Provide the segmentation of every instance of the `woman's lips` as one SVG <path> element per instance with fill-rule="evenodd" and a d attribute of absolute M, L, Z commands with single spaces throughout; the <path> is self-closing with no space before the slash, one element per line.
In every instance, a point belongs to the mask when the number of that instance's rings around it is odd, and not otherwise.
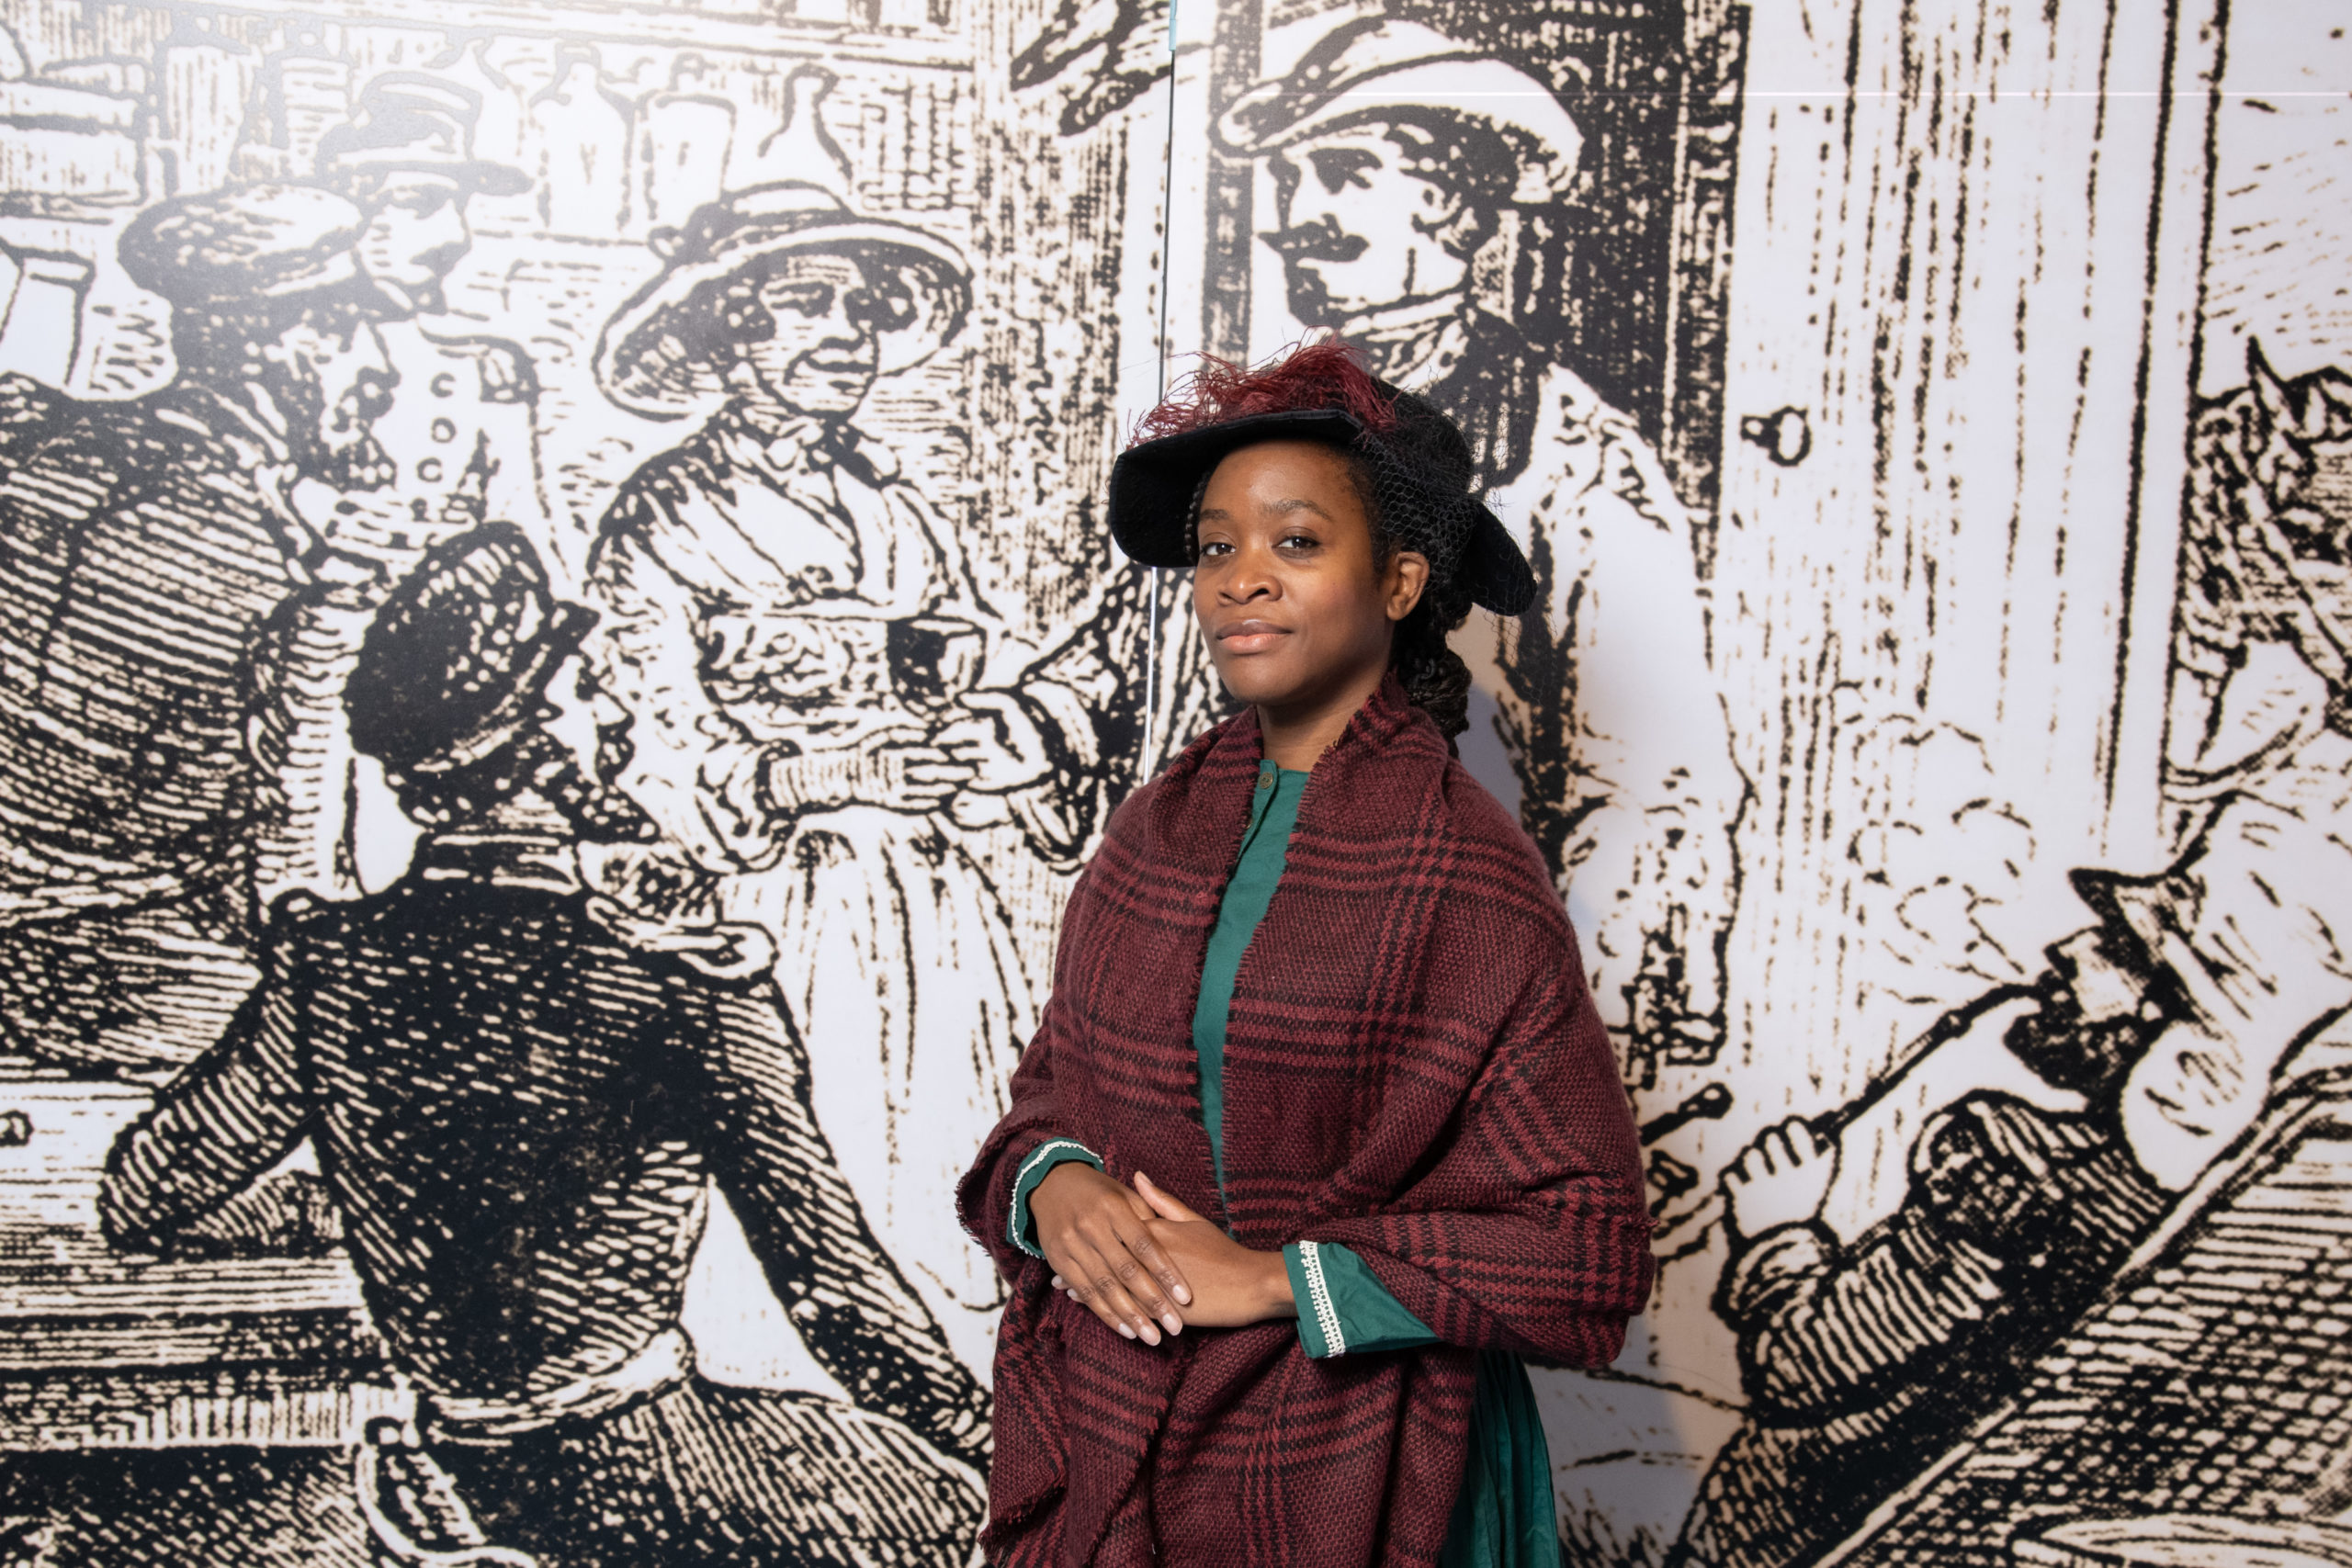
<path fill-rule="evenodd" d="M 1267 650 L 1281 637 L 1289 635 L 1287 629 L 1259 620 L 1249 620 L 1231 624 L 1219 629 L 1216 639 L 1224 652 L 1249 654 Z"/>

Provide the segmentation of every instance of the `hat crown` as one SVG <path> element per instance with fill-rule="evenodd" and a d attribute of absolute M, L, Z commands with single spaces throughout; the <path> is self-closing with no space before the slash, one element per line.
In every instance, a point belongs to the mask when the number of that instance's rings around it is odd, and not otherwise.
<path fill-rule="evenodd" d="M 442 175 L 477 191 L 511 196 L 529 186 L 523 173 L 476 157 L 472 141 L 484 106 L 481 93 L 461 83 L 421 73 L 399 72 L 377 77 L 363 89 L 348 120 L 327 130 L 320 140 L 313 161 L 319 176 L 329 179 L 401 171 Z"/>
<path fill-rule="evenodd" d="M 1568 194 L 1585 137 L 1551 85 L 1491 51 L 1466 44 L 1421 23 L 1359 17 L 1340 25 L 1316 41 L 1288 73 L 1253 85 L 1213 122 L 1212 134 L 1231 156 L 1262 157 L 1308 138 L 1370 122 L 1429 124 L 1438 120 L 1480 125 L 1502 138 L 1517 164 L 1506 199 L 1520 205 L 1549 203 Z M 1582 67 L 1571 58 L 1560 63 L 1581 73 Z"/>
<path fill-rule="evenodd" d="M 1339 92 L 1355 81 L 1378 73 L 1442 60 L 1476 58 L 1477 52 L 1422 24 L 1385 18 L 1364 18 L 1339 27 L 1309 49 L 1290 75 L 1295 92 L 1321 95 Z"/>
<path fill-rule="evenodd" d="M 1359 451 L 1371 464 L 1372 506 L 1383 532 L 1396 545 L 1428 559 L 1433 587 L 1460 588 L 1475 603 L 1499 615 L 1517 615 L 1533 600 L 1534 581 L 1525 557 L 1477 491 L 1475 457 L 1459 427 L 1429 400 L 1376 381 L 1396 419 L 1376 434 L 1335 403 L 1247 414 L 1141 442 L 1124 452 L 1113 467 L 1108 520 L 1115 540 L 1130 558 L 1153 567 L 1191 568 L 1196 509 L 1208 476 L 1224 457 L 1255 442 L 1283 439 L 1318 440 Z"/>
<path fill-rule="evenodd" d="M 796 231 L 816 223 L 839 222 L 854 215 L 831 191 L 812 183 L 791 181 L 748 187 L 696 209 L 670 240 L 670 255 L 683 261 L 713 259 L 729 245 L 776 233 Z"/>

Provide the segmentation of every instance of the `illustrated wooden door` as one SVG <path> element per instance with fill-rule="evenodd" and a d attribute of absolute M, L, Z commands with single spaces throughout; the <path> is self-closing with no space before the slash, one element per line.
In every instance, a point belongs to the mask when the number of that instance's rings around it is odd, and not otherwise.
<path fill-rule="evenodd" d="M 1727 323 L 1724 452 L 1713 586 L 1714 647 L 1739 760 L 1754 792 L 1739 832 L 1743 900 L 1729 954 L 1735 1115 L 1702 1132 L 1718 1165 L 1765 1120 L 1848 1101 L 1928 1020 L 1993 986 L 2039 972 L 2042 946 L 2088 920 L 2064 877 L 2077 864 L 2146 871 L 2156 853 L 2163 687 L 2206 199 L 2206 127 L 2220 38 L 2211 0 L 2134 6 L 2117 0 L 1781 1 L 1757 6 L 1750 19 Z M 1882 1132 L 1896 1188 L 1907 1132 Z"/>

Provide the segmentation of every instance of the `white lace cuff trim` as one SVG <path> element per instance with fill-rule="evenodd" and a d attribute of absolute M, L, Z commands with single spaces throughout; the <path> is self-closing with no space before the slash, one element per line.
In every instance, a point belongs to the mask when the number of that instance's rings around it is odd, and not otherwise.
<path fill-rule="evenodd" d="M 1344 1354 L 1347 1347 L 1340 1321 L 1330 1295 L 1317 1242 L 1301 1240 L 1297 1245 L 1301 1267 L 1307 1284 L 1311 1308 L 1329 1355 Z"/>

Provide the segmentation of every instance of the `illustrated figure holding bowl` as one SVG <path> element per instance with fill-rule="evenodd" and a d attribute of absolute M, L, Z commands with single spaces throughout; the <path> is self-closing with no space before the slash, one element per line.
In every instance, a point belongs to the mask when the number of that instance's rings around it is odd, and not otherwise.
<path fill-rule="evenodd" d="M 717 408 L 677 446 L 646 462 L 616 492 L 591 556 L 588 588 L 605 614 L 594 651 L 599 682 L 626 713 L 606 715 L 605 770 L 663 829 L 662 852 L 605 868 L 607 894 L 648 920 L 718 915 L 772 933 L 784 1003 L 812 1054 L 816 1107 L 870 1220 L 969 1364 L 985 1372 L 1000 1288 L 987 1258 L 953 1224 L 953 1190 L 963 1163 L 1004 1111 L 1007 1083 L 1035 1012 L 1005 907 L 977 854 L 976 833 L 1013 824 L 1049 864 L 1073 864 L 1098 814 L 1093 694 L 1066 682 L 1074 660 L 1019 642 L 982 600 L 947 523 L 852 419 L 877 378 L 917 364 L 957 335 L 969 305 L 968 272 L 954 249 L 922 230 L 857 216 L 822 186 L 791 181 L 745 189 L 696 210 L 682 232 L 656 237 L 667 265 L 608 324 L 596 359 L 600 386 L 616 404 L 658 418 Z"/>

